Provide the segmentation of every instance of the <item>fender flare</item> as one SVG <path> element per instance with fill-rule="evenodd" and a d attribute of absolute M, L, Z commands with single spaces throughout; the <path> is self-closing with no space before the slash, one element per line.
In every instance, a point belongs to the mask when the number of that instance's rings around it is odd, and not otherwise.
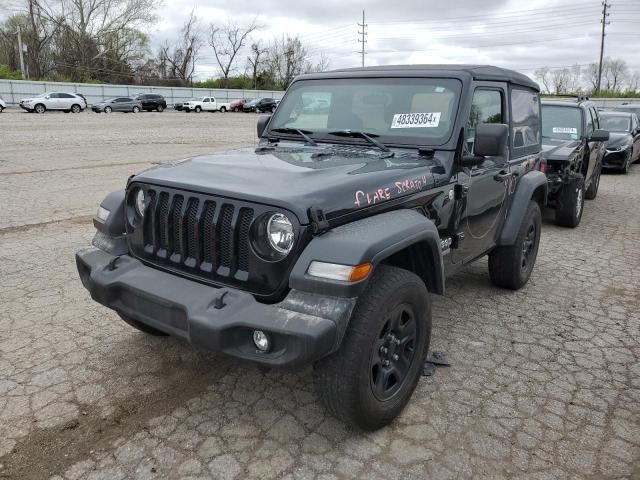
<path fill-rule="evenodd" d="M 510 205 L 503 227 L 497 243 L 500 246 L 508 246 L 514 244 L 523 219 L 529 206 L 530 200 L 535 199 L 542 206 L 546 203 L 548 191 L 548 185 L 546 175 L 540 171 L 534 170 L 523 175 L 518 182 L 514 193 L 511 200 Z"/>
<path fill-rule="evenodd" d="M 124 207 L 125 203 L 125 190 L 120 190 L 109 193 L 99 205 L 110 212 L 108 218 L 104 222 L 95 217 L 93 219 L 93 223 L 96 229 L 100 232 L 111 237 L 118 237 L 125 234 L 125 211 Z"/>
<path fill-rule="evenodd" d="M 371 275 L 362 281 L 350 283 L 340 281 L 323 279 L 309 276 L 307 272 L 312 260 L 345 265 L 357 265 L 365 263 L 372 263 L 375 269 L 380 263 L 395 253 L 414 245 L 419 245 L 421 252 L 433 270 L 430 274 L 431 293 L 444 294 L 444 270 L 439 233 L 434 223 L 416 210 L 395 210 L 370 217 L 337 227 L 311 240 L 296 262 L 290 275 L 289 285 L 292 289 L 324 295 L 353 298 L 362 293 Z"/>

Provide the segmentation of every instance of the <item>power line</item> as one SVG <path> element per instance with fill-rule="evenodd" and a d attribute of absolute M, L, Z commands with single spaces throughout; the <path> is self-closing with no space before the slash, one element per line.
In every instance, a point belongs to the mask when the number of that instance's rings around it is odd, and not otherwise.
<path fill-rule="evenodd" d="M 368 25 L 365 22 L 365 9 L 362 12 L 362 24 L 358 23 L 358 26 L 362 28 L 362 31 L 359 30 L 358 33 L 361 37 L 361 39 L 358 39 L 358 42 L 361 43 L 361 57 L 362 69 L 365 65 L 365 45 L 367 42 L 366 38 L 367 34 L 366 29 Z"/>

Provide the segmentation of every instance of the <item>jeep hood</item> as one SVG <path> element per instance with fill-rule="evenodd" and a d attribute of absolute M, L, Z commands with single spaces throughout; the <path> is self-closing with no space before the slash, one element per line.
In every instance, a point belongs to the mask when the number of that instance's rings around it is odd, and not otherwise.
<path fill-rule="evenodd" d="M 249 148 L 216 154 L 199 156 L 178 162 L 163 164 L 145 171 L 131 179 L 131 182 L 139 182 L 232 198 L 284 208 L 294 213 L 302 224 L 309 223 L 308 212 L 309 207 L 321 208 L 328 218 L 333 218 L 346 214 L 355 209 L 364 208 L 434 187 L 434 178 L 430 168 L 436 164 L 433 160 L 415 155 L 405 155 L 394 158 L 381 158 L 377 152 L 355 154 L 341 153 L 325 154 L 332 149 L 308 148 L 292 149 L 278 148 L 260 152 Z"/>
<path fill-rule="evenodd" d="M 544 159 L 549 160 L 563 160 L 568 161 L 570 156 L 577 150 L 580 145 L 580 140 L 561 140 L 545 138 L 544 137 L 542 147 L 542 154 Z"/>
<path fill-rule="evenodd" d="M 618 133 L 610 132 L 610 138 L 605 144 L 607 149 L 615 148 L 620 146 L 631 145 L 633 144 L 633 137 L 628 133 Z"/>

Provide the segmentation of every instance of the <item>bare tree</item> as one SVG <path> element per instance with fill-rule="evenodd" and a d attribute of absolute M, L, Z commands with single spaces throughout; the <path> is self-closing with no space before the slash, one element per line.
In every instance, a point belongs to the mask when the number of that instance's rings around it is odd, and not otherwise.
<path fill-rule="evenodd" d="M 191 83 L 199 51 L 203 44 L 202 35 L 198 25 L 198 21 L 193 10 L 182 27 L 178 40 L 174 43 L 167 42 L 160 48 L 160 75 L 165 78 L 169 77 L 173 79 L 178 79 L 185 83 Z"/>
<path fill-rule="evenodd" d="M 607 69 L 602 71 L 605 74 L 607 90 L 614 92 L 618 92 L 621 88 L 628 74 L 628 67 L 625 60 L 621 59 L 613 59 L 607 58 Z"/>
<path fill-rule="evenodd" d="M 255 41 L 251 46 L 251 55 L 247 58 L 247 62 L 252 75 L 253 80 L 254 84 L 254 88 L 257 88 L 257 80 L 259 72 L 265 62 L 265 59 L 269 49 L 262 47 L 260 41 Z"/>
<path fill-rule="evenodd" d="M 274 40 L 271 45 L 267 62 L 270 73 L 279 87 L 285 90 L 294 78 L 305 71 L 308 66 L 307 53 L 298 37 L 281 37 Z"/>
<path fill-rule="evenodd" d="M 637 71 L 632 74 L 628 75 L 628 78 L 626 84 L 626 88 L 628 92 L 633 93 L 637 93 L 640 88 L 640 72 Z"/>
<path fill-rule="evenodd" d="M 563 68 L 561 69 L 557 69 L 551 70 L 550 77 L 551 77 L 551 81 L 555 94 L 565 94 L 569 91 L 568 87 L 571 80 L 571 71 L 567 68 Z"/>
<path fill-rule="evenodd" d="M 545 92 L 551 93 L 551 87 L 550 71 L 549 67 L 542 67 L 536 70 L 535 70 L 534 74 L 535 78 L 539 80 L 543 84 L 543 88 Z"/>
<path fill-rule="evenodd" d="M 243 27 L 229 21 L 224 27 L 212 24 L 209 31 L 209 43 L 213 49 L 216 60 L 218 64 L 226 86 L 228 86 L 228 77 L 233 70 L 238 53 L 247 40 L 249 35 L 258 28 L 254 21 L 249 26 Z"/>
<path fill-rule="evenodd" d="M 583 69 L 583 78 L 587 81 L 591 91 L 595 91 L 597 89 L 598 83 L 599 63 L 592 63 Z"/>

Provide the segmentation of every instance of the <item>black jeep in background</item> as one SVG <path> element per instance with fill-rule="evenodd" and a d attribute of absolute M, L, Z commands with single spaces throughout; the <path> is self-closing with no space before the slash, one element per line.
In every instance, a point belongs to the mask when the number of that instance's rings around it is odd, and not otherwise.
<path fill-rule="evenodd" d="M 555 209 L 556 222 L 561 225 L 574 228 L 580 223 L 585 199 L 594 199 L 598 191 L 604 153 L 604 144 L 609 138 L 609 132 L 600 129 L 598 111 L 594 104 L 585 100 L 571 101 L 546 101 L 542 101 L 542 133 L 543 155 L 549 188 L 548 206 Z"/>
<path fill-rule="evenodd" d="M 504 288 L 519 289 L 528 281 L 536 260 L 541 230 L 541 208 L 547 197 L 547 177 L 540 171 L 541 117 L 538 85 L 519 73 L 489 66 L 378 66 L 305 75 L 296 78 L 274 114 L 258 121 L 259 146 L 152 168 L 130 178 L 124 189 L 107 195 L 94 220 L 97 231 L 92 244 L 75 255 L 80 278 L 94 300 L 115 310 L 127 323 L 148 334 L 177 336 L 199 345 L 268 367 L 300 367 L 312 363 L 318 394 L 330 412 L 345 421 L 371 431 L 390 423 L 408 403 L 420 377 L 431 336 L 431 294 L 444 295 L 446 278 L 487 254 L 491 281 Z M 327 108 L 307 110 L 303 107 L 316 99 L 329 101 Z"/>
<path fill-rule="evenodd" d="M 166 109 L 167 105 L 165 98 L 161 95 L 153 94 L 141 94 L 136 96 L 136 100 L 139 100 L 142 104 L 142 109 L 146 111 L 151 111 L 155 110 L 161 112 Z"/>

